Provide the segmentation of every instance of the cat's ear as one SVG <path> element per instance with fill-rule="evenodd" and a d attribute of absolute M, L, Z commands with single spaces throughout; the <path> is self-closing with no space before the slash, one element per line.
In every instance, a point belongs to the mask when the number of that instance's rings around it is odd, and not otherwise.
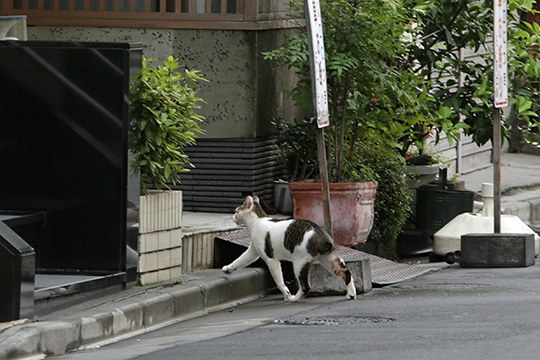
<path fill-rule="evenodd" d="M 247 195 L 244 201 L 243 207 L 244 206 L 246 208 L 251 208 L 253 206 L 254 200 L 251 196 Z"/>
<path fill-rule="evenodd" d="M 253 199 L 254 203 L 261 205 L 260 204 L 259 197 L 257 195 L 253 195 Z"/>

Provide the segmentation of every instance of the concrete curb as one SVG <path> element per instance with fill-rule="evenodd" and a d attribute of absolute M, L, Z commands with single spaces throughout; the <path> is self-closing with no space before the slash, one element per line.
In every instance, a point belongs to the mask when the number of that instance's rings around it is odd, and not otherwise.
<path fill-rule="evenodd" d="M 502 203 L 501 206 L 503 214 L 514 215 L 518 217 L 523 221 L 528 224 L 536 224 L 540 223 L 540 197 L 532 197 L 534 198 L 522 199 L 502 199 Z"/>
<path fill-rule="evenodd" d="M 126 299 L 105 309 L 95 309 L 93 314 L 86 316 L 74 315 L 63 320 L 38 322 L 15 326 L 0 333 L 0 359 L 12 359 L 62 354 L 83 347 L 112 342 L 119 338 L 131 336 L 184 320 L 192 318 L 258 298 L 274 286 L 266 269 L 248 268 L 239 270 L 231 275 L 220 274 L 214 270 L 209 276 L 204 276 L 190 284 L 170 287 L 166 292 L 154 294 L 134 300 Z"/>

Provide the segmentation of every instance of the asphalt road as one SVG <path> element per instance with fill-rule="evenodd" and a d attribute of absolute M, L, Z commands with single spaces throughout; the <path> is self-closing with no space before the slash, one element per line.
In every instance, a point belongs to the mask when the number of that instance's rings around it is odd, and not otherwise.
<path fill-rule="evenodd" d="M 410 281 L 379 289 L 358 297 L 357 301 L 347 301 L 342 297 L 312 297 L 295 304 L 285 304 L 280 295 L 272 295 L 251 303 L 134 337 L 95 349 L 91 349 L 59 357 L 73 360 L 94 359 L 106 360 L 139 359 L 324 359 L 491 359 L 540 359 L 540 265 L 527 268 L 501 269 L 463 269 L 458 266 L 452 266 L 420 277 Z"/>

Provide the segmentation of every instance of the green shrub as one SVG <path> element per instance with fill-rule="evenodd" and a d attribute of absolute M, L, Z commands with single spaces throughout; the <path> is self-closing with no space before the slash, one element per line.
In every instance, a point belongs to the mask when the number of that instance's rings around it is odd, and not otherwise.
<path fill-rule="evenodd" d="M 319 169 L 318 165 L 317 148 L 317 144 L 313 140 L 316 136 L 317 126 L 309 119 L 298 120 L 294 122 L 287 122 L 280 118 L 272 121 L 277 133 L 278 144 L 280 151 L 280 159 L 285 165 L 289 181 L 296 181 L 317 178 Z"/>
<path fill-rule="evenodd" d="M 492 135 L 493 55 L 489 41 L 493 26 L 493 1 L 451 0 L 321 0 L 329 107 L 331 121 L 326 135 L 330 177 L 332 181 L 350 180 L 348 169 L 357 143 L 374 137 L 405 156 L 412 144 L 422 153 L 426 136 L 433 133 L 437 142 L 442 131 L 451 141 L 465 133 L 481 146 L 490 140 Z M 508 0 L 508 89 L 510 108 L 504 113 L 513 115 L 520 122 L 516 130 L 524 133 L 526 140 L 536 146 L 540 141 L 532 135 L 538 134 L 540 106 L 538 86 L 540 79 L 540 24 L 523 22 L 522 14 L 533 12 L 534 0 Z M 265 58 L 277 64 L 285 65 L 297 75 L 299 80 L 290 92 L 295 103 L 308 113 L 312 112 L 311 82 L 306 32 L 298 32 L 296 36 L 290 37 L 277 49 L 263 54 Z M 461 48 L 479 51 L 480 61 L 474 56 L 459 56 Z M 304 8 L 304 0 L 289 0 L 290 4 L 299 11 Z M 511 124 L 503 121 L 502 133 L 506 135 Z"/>
<path fill-rule="evenodd" d="M 356 156 L 357 167 L 368 167 L 376 173 L 378 184 L 377 193 L 375 201 L 375 215 L 374 224 L 367 241 L 365 245 L 360 245 L 358 249 L 388 258 L 396 258 L 396 241 L 410 212 L 411 194 L 407 187 L 404 159 L 394 151 L 382 145 L 373 143 L 364 143 L 359 146 Z"/>
<path fill-rule="evenodd" d="M 194 145 L 196 135 L 202 133 L 200 124 L 205 118 L 196 112 L 203 100 L 197 96 L 197 82 L 204 81 L 197 70 L 189 70 L 181 71 L 178 60 L 170 55 L 161 66 L 152 65 L 153 59 L 143 58 L 141 71 L 134 77 L 130 91 L 130 126 L 129 147 L 133 157 L 132 164 L 133 168 L 141 173 L 141 193 L 147 193 L 149 187 L 159 189 L 169 188 L 169 184 L 175 184 L 180 182 L 180 174 L 189 171 L 188 167 L 192 166 L 187 156 L 183 151 L 184 147 Z"/>

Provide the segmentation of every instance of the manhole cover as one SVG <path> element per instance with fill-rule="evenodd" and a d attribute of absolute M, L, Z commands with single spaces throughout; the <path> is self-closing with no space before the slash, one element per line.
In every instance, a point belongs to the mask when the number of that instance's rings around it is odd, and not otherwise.
<path fill-rule="evenodd" d="M 373 316 L 328 316 L 326 317 L 311 317 L 301 318 L 283 319 L 275 320 L 274 323 L 281 325 L 330 325 L 334 326 L 341 325 L 348 325 L 360 323 L 377 323 L 390 322 L 396 320 L 392 318 Z"/>
<path fill-rule="evenodd" d="M 390 288 L 395 289 L 411 290 L 440 289 L 446 290 L 449 289 L 453 290 L 464 289 L 470 289 L 487 288 L 491 286 L 487 284 L 473 283 L 435 283 L 433 284 L 426 284 L 404 285 L 394 285 Z"/>

